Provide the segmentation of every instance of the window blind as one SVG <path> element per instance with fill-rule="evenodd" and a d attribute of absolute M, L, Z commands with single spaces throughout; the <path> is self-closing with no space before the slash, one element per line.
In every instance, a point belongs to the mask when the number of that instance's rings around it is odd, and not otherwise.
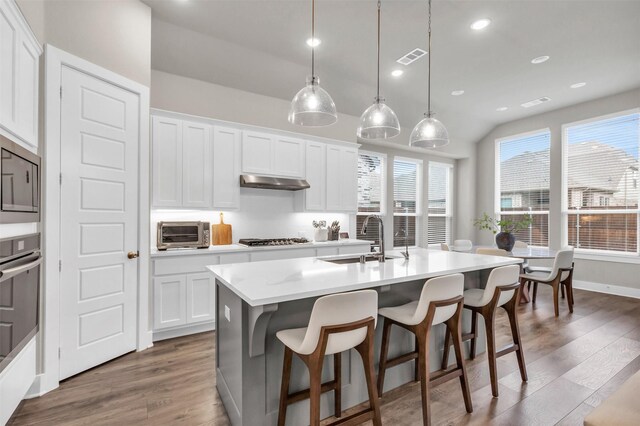
<path fill-rule="evenodd" d="M 358 158 L 358 211 L 356 219 L 357 233 L 357 238 L 378 242 L 379 240 L 378 226 L 370 226 L 366 235 L 360 233 L 365 217 L 371 214 L 384 215 L 384 207 L 385 175 L 386 172 L 385 156 L 380 154 L 361 152 Z"/>
<path fill-rule="evenodd" d="M 451 176 L 451 165 L 442 163 L 429 162 L 428 189 L 428 244 L 450 243 L 451 235 Z"/>
<path fill-rule="evenodd" d="M 528 228 L 515 233 L 517 239 L 535 246 L 548 246 L 549 189 L 550 185 L 550 133 L 545 131 L 503 139 L 496 142 L 496 149 L 498 150 L 499 160 L 496 171 L 497 181 L 497 213 L 500 217 L 515 220 L 523 219 L 528 213 L 534 221 Z"/>
<path fill-rule="evenodd" d="M 639 209 L 638 204 L 640 193 L 638 186 L 639 173 L 640 127 L 640 114 L 634 113 L 569 126 L 565 128 L 564 139 L 565 189 L 564 202 L 567 224 L 567 242 L 579 249 L 599 250 L 614 252 L 639 253 L 638 244 Z"/>
<path fill-rule="evenodd" d="M 421 214 L 421 187 L 422 177 L 421 162 L 415 160 L 395 158 L 394 161 L 393 176 L 394 198 L 393 226 L 394 242 L 394 247 L 404 246 L 406 237 L 408 245 L 413 246 L 420 244 L 417 237 L 418 219 Z"/>

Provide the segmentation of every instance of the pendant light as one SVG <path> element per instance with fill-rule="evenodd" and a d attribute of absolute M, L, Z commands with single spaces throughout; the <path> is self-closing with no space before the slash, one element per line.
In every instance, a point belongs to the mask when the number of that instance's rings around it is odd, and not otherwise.
<path fill-rule="evenodd" d="M 307 76 L 306 86 L 298 92 L 292 100 L 288 120 L 290 123 L 304 126 L 324 126 L 334 124 L 337 120 L 337 114 L 335 104 L 329 94 L 319 86 L 319 79 L 315 74 L 315 0 L 312 0 L 312 26 L 311 47 L 312 51 L 311 58 L 311 76 Z"/>
<path fill-rule="evenodd" d="M 449 143 L 449 138 L 447 130 L 441 122 L 433 117 L 433 113 L 431 110 L 431 60 L 432 56 L 431 35 L 431 0 L 429 0 L 428 5 L 429 20 L 428 21 L 428 85 L 427 92 L 428 104 L 424 119 L 419 122 L 414 128 L 410 137 L 410 145 L 415 147 L 428 148 L 433 148 L 445 146 Z"/>
<path fill-rule="evenodd" d="M 397 136 L 401 131 L 399 122 L 397 117 L 393 110 L 386 105 L 384 99 L 380 97 L 380 18 L 381 2 L 379 0 L 377 4 L 377 91 L 373 105 L 366 109 L 362 115 L 360 121 L 360 125 L 357 130 L 357 137 L 365 139 L 385 139 Z"/>

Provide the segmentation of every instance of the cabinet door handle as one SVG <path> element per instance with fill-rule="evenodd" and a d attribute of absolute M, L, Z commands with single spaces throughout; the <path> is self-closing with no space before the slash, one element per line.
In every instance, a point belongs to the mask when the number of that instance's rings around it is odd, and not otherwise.
<path fill-rule="evenodd" d="M 134 259 L 139 257 L 139 252 L 137 251 L 129 251 L 127 255 L 128 259 Z"/>

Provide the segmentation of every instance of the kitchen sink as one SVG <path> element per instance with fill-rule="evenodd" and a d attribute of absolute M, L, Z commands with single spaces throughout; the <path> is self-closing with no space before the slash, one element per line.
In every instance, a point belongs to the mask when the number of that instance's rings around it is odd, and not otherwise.
<path fill-rule="evenodd" d="M 360 263 L 362 255 L 357 255 L 357 256 L 320 259 L 326 262 L 337 264 L 345 264 Z M 364 261 L 367 262 L 378 261 L 378 257 L 370 255 L 364 255 Z M 384 260 L 390 260 L 400 258 L 397 256 L 392 256 L 386 255 Z"/>

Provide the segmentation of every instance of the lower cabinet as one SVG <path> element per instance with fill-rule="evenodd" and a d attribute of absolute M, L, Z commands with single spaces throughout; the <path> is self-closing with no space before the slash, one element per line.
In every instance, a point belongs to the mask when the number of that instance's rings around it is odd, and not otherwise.
<path fill-rule="evenodd" d="M 200 254 L 159 257 L 152 259 L 153 311 L 153 340 L 160 340 L 215 329 L 215 280 L 212 274 L 205 269 L 207 265 L 227 264 L 308 257 L 365 253 L 369 250 L 369 245 L 365 243 L 349 245 L 328 247 L 302 247 L 294 249 L 284 249 L 245 251 L 214 254 Z"/>

